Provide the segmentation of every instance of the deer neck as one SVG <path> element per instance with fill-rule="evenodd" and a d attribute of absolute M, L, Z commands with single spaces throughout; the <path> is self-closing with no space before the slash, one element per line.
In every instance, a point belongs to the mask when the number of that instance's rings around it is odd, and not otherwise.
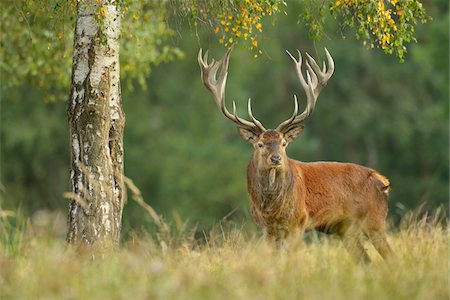
<path fill-rule="evenodd" d="M 293 182 L 293 178 L 292 171 L 288 163 L 287 164 L 277 168 L 276 167 L 267 169 L 265 166 L 261 166 L 255 157 L 253 158 L 249 165 L 248 173 L 248 178 L 249 190 L 254 200 L 260 202 L 261 207 L 273 206 L 274 205 L 290 199 L 289 194 L 292 190 Z"/>

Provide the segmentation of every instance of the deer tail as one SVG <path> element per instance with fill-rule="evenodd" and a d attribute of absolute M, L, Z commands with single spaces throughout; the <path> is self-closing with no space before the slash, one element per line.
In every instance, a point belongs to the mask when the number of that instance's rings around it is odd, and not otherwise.
<path fill-rule="evenodd" d="M 375 171 L 374 170 L 371 174 L 371 177 L 375 180 L 376 186 L 381 193 L 387 196 L 388 196 L 389 192 L 391 188 L 391 184 L 389 180 L 389 179 Z"/>

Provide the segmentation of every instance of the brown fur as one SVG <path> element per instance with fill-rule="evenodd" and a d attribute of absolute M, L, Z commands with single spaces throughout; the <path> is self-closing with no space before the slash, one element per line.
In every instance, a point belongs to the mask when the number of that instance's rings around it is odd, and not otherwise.
<path fill-rule="evenodd" d="M 386 258 L 391 251 L 385 237 L 385 220 L 388 209 L 388 202 L 389 180 L 375 170 L 351 163 L 321 162 L 306 163 L 289 159 L 285 153 L 286 141 L 281 133 L 271 130 L 263 133 L 254 141 L 255 151 L 248 166 L 247 177 L 251 213 L 256 222 L 270 238 L 280 241 L 287 237 L 290 233 L 314 229 L 329 233 L 335 233 L 341 236 L 347 249 L 358 260 L 370 261 L 361 243 L 361 234 L 365 232 L 381 255 Z M 270 164 L 270 158 L 274 155 L 280 155 L 282 159 L 279 165 Z M 271 171 L 276 180 L 272 184 L 270 179 Z"/>

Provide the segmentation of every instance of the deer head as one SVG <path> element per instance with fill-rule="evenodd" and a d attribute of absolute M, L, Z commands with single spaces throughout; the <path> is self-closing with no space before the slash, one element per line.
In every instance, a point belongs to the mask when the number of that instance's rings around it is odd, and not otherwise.
<path fill-rule="evenodd" d="M 294 94 L 294 111 L 291 117 L 279 124 L 276 129 L 267 129 L 254 117 L 251 107 L 251 99 L 248 100 L 248 113 L 250 120 L 243 119 L 237 115 L 235 102 L 233 100 L 233 113 L 229 112 L 225 105 L 225 89 L 228 72 L 229 59 L 232 49 L 230 47 L 221 60 L 208 62 L 208 50 L 203 57 L 201 48 L 198 54 L 198 61 L 201 71 L 201 77 L 204 84 L 212 94 L 215 102 L 224 116 L 236 123 L 241 137 L 252 144 L 254 148 L 254 157 L 258 158 L 259 164 L 268 168 L 275 168 L 287 165 L 287 158 L 285 150 L 288 144 L 300 135 L 304 127 L 303 122 L 310 116 L 314 109 L 318 96 L 323 88 L 331 77 L 334 71 L 334 62 L 330 54 L 325 47 L 325 51 L 328 62 L 328 71 L 324 61 L 321 69 L 313 58 L 306 52 L 306 81 L 301 71 L 302 61 L 301 52 L 297 50 L 299 55 L 298 60 L 288 51 L 286 51 L 289 56 L 293 61 L 299 81 L 307 96 L 307 103 L 306 107 L 302 113 L 298 115 L 298 100 Z"/>

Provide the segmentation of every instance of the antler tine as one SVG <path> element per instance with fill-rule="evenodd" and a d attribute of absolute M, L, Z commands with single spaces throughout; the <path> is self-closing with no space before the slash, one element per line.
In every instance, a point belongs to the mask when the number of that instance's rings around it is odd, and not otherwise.
<path fill-rule="evenodd" d="M 229 60 L 232 48 L 229 48 L 222 59 L 218 61 L 212 59 L 211 63 L 208 63 L 208 51 L 206 51 L 204 56 L 202 56 L 202 49 L 199 50 L 198 57 L 198 61 L 201 71 L 201 75 L 202 81 L 207 88 L 212 94 L 215 102 L 225 117 L 242 127 L 244 127 L 252 130 L 256 133 L 265 131 L 265 129 L 259 121 L 254 118 L 253 114 L 250 115 L 252 122 L 251 122 L 239 117 L 236 112 L 236 107 L 233 101 L 233 115 L 228 111 L 225 105 L 225 89 L 228 71 Z M 217 77 L 218 70 L 219 72 Z"/>
<path fill-rule="evenodd" d="M 297 60 L 287 49 L 286 52 L 293 61 L 295 66 L 297 75 L 304 90 L 308 89 L 307 88 L 307 86 L 306 81 L 305 81 L 301 72 L 302 58 L 300 51 L 297 48 L 298 56 L 299 54 L 299 59 Z"/>
<path fill-rule="evenodd" d="M 313 87 L 317 86 L 318 82 L 318 77 L 315 72 L 311 66 L 308 61 L 306 61 L 306 65 L 307 69 L 306 74 L 307 72 L 307 76 L 311 76 L 312 80 L 311 79 Z"/>
<path fill-rule="evenodd" d="M 235 119 L 235 123 L 242 127 L 249 128 L 248 125 L 248 121 L 238 116 L 237 113 L 236 105 L 235 101 L 232 102 L 233 110 L 233 115 Z M 259 120 L 257 120 L 253 115 L 251 111 L 251 107 L 250 106 L 249 115 L 252 120 L 252 127 L 250 128 L 254 128 L 256 126 L 262 132 L 266 131 L 266 130 Z"/>
<path fill-rule="evenodd" d="M 283 122 L 278 126 L 276 130 L 279 130 L 283 128 L 287 125 L 291 123 L 295 118 L 297 116 L 298 110 L 298 100 L 296 95 L 294 93 L 294 111 L 291 117 Z"/>
<path fill-rule="evenodd" d="M 314 89 L 316 94 L 319 94 L 322 88 L 325 86 L 332 75 L 334 71 L 334 62 L 331 56 L 326 48 L 325 49 L 325 50 L 328 62 L 330 67 L 328 71 L 326 71 L 325 61 L 324 63 L 323 61 L 323 66 L 322 71 L 314 59 L 307 53 L 306 52 L 308 62 L 309 62 L 311 68 L 309 68 L 311 73 L 313 73 L 317 76 L 318 82 L 318 83 L 313 85 L 316 87 Z M 314 79 L 313 82 L 314 83 Z"/>
<path fill-rule="evenodd" d="M 334 72 L 334 61 L 331 55 L 327 49 L 326 47 L 325 49 L 324 47 L 327 58 L 329 67 L 329 70 L 326 72 L 328 77 L 327 81 L 331 77 Z M 325 62 L 324 65 L 325 67 Z"/>
<path fill-rule="evenodd" d="M 252 112 L 251 105 L 251 98 L 249 98 L 248 101 L 248 114 L 250 117 L 253 123 L 258 126 L 258 128 L 262 130 L 263 132 L 267 130 L 265 128 L 260 121 L 255 118 Z"/>
<path fill-rule="evenodd" d="M 307 59 L 305 64 L 306 66 L 306 73 L 307 81 L 304 77 L 301 70 L 302 58 L 299 50 L 297 50 L 299 54 L 299 58 L 298 60 L 293 57 L 289 51 L 286 51 L 289 56 L 293 60 L 297 75 L 301 85 L 304 90 L 307 97 L 307 104 L 304 111 L 300 115 L 296 115 L 297 105 L 292 117 L 280 124 L 276 129 L 283 132 L 295 125 L 304 121 L 313 112 L 318 97 L 322 89 L 331 77 L 334 71 L 334 62 L 331 55 L 325 47 L 325 49 L 329 68 L 327 71 L 325 61 L 323 64 L 322 71 L 314 59 L 307 53 L 306 54 Z"/>

